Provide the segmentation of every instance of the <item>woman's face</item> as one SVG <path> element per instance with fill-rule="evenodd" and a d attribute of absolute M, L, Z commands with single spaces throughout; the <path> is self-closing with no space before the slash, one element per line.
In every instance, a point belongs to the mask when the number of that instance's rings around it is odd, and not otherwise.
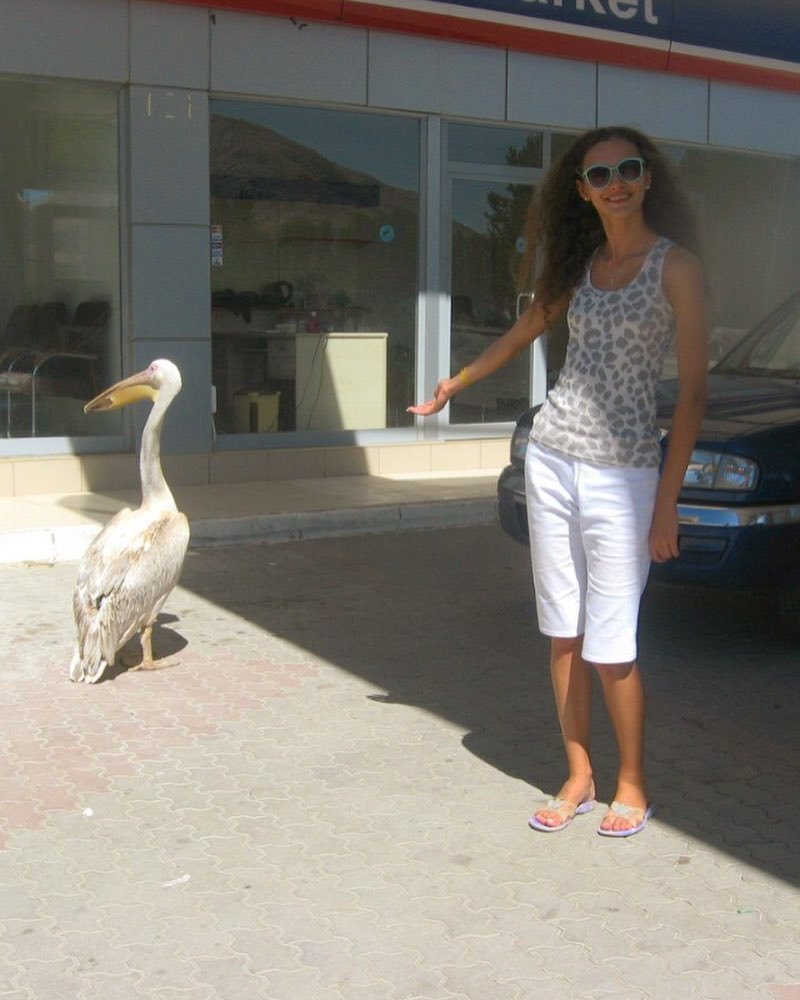
<path fill-rule="evenodd" d="M 614 138 L 596 144 L 587 151 L 581 166 L 582 171 L 588 171 L 593 167 L 619 168 L 622 163 L 621 174 L 619 169 L 611 169 L 609 182 L 603 187 L 594 186 L 585 174 L 577 180 L 577 188 L 580 196 L 592 204 L 601 216 L 621 218 L 633 213 L 640 212 L 651 178 L 649 170 L 644 166 L 639 175 L 639 165 L 631 161 L 642 160 L 641 154 L 636 146 L 628 140 Z M 608 179 L 609 170 L 590 171 L 590 175 L 598 184 Z"/>

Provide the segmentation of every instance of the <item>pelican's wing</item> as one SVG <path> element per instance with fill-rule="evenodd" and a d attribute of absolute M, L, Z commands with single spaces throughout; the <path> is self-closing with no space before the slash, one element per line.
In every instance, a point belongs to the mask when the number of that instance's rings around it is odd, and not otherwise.
<path fill-rule="evenodd" d="M 90 546 L 81 564 L 74 594 L 74 610 L 81 648 L 96 647 L 108 663 L 112 663 L 117 650 L 137 631 L 151 620 L 179 578 L 189 540 L 188 522 L 183 514 L 173 512 L 154 516 L 138 510 L 111 522 Z"/>
<path fill-rule="evenodd" d="M 137 514 L 128 508 L 119 511 L 95 537 L 87 549 L 79 565 L 73 595 L 73 612 L 78 631 L 79 648 L 83 648 L 89 631 L 95 627 L 97 615 L 107 594 L 112 593 L 126 570 L 128 548 L 141 528 Z"/>

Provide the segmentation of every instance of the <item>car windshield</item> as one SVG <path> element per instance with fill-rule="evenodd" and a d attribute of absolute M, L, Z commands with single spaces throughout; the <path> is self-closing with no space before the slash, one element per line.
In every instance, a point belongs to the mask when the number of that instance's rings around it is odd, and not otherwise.
<path fill-rule="evenodd" d="M 711 369 L 714 373 L 795 378 L 800 378 L 800 292 L 794 294 L 757 325 Z"/>

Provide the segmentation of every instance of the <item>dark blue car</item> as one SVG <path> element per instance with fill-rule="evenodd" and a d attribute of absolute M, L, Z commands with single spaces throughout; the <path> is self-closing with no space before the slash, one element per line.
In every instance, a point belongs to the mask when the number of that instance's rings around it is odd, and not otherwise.
<path fill-rule="evenodd" d="M 800 291 L 789 298 L 748 333 L 710 370 L 708 407 L 679 498 L 679 558 L 653 566 L 653 577 L 662 581 L 728 587 L 771 588 L 777 592 L 782 621 L 793 632 L 800 635 Z M 524 488 L 524 457 L 534 409 L 522 414 L 512 438 L 510 462 L 498 480 L 498 509 L 501 526 L 513 539 L 528 544 Z M 677 395 L 677 381 L 668 379 L 659 386 L 659 419 L 667 433 Z"/>

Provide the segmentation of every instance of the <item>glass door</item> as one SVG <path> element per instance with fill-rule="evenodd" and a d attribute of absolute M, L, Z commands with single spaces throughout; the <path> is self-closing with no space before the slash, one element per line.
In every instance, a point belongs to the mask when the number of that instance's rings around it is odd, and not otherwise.
<path fill-rule="evenodd" d="M 466 366 L 512 325 L 516 316 L 517 274 L 524 245 L 524 222 L 533 187 L 526 184 L 510 184 L 481 180 L 453 178 L 451 188 L 451 279 L 450 370 L 455 372 Z M 483 423 L 515 420 L 530 403 L 530 351 L 526 350 L 500 371 L 459 394 L 450 406 L 450 423 Z"/>
<path fill-rule="evenodd" d="M 548 147 L 543 134 L 524 130 L 451 123 L 447 126 L 447 157 L 444 193 L 445 274 L 449 276 L 450 308 L 449 347 L 450 371 L 458 372 L 511 327 L 516 320 L 522 258 L 525 248 L 525 221 L 536 184 L 542 175 Z M 504 369 L 459 393 L 449 406 L 450 425 L 501 423 L 513 421 L 529 406 L 532 396 L 532 364 L 530 348 L 511 361 Z"/>

